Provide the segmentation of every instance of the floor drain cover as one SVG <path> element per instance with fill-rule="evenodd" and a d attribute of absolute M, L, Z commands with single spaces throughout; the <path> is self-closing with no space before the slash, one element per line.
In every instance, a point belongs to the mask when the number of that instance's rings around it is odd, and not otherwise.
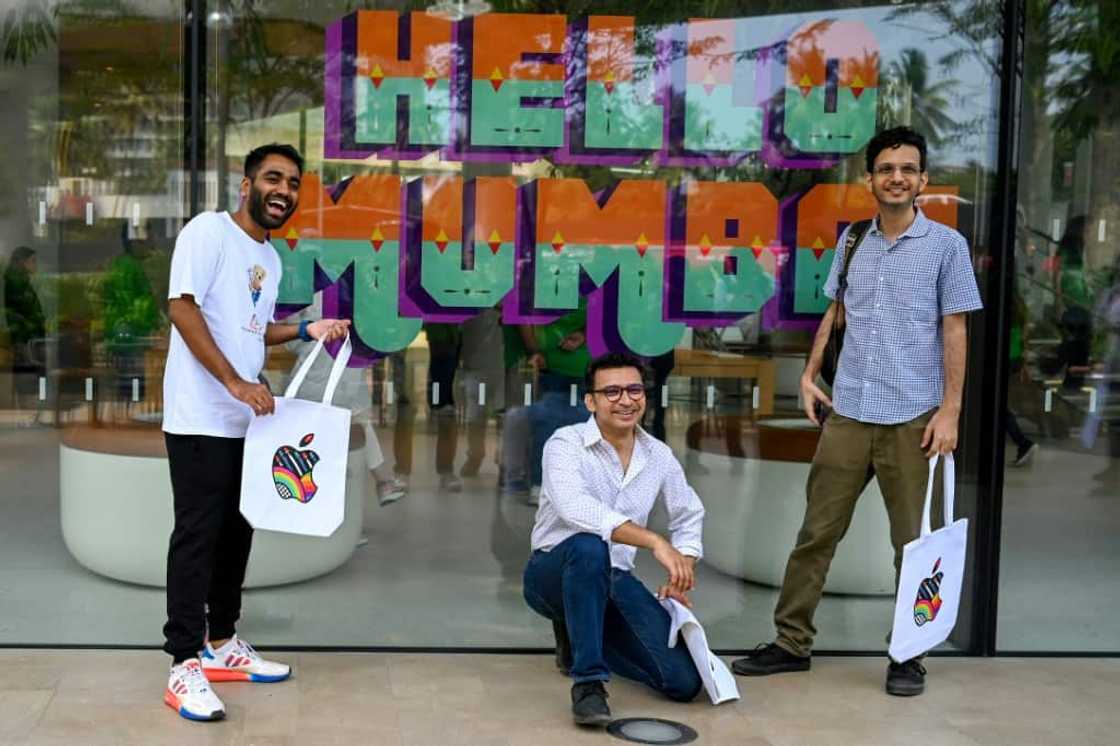
<path fill-rule="evenodd" d="M 642 744 L 686 744 L 695 741 L 698 736 L 697 732 L 688 726 L 678 722 L 655 718 L 630 718 L 612 721 L 607 729 L 608 733 L 619 739 Z"/>

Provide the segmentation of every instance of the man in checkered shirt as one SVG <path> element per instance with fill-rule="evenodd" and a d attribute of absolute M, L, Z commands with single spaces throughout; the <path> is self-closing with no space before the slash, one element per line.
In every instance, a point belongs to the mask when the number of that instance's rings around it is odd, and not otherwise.
<path fill-rule="evenodd" d="M 687 593 L 694 588 L 694 566 L 702 551 L 701 537 L 704 509 L 669 447 L 639 427 L 646 405 L 646 378 L 642 362 L 628 354 L 609 354 L 590 361 L 585 378 L 585 405 L 593 415 L 585 422 L 557 429 L 544 446 L 542 493 L 531 540 L 533 551 L 524 573 L 523 594 L 530 607 L 552 621 L 557 639 L 557 665 L 572 677 L 572 709 L 575 722 L 582 725 L 606 725 L 611 719 L 604 686 L 611 672 L 645 683 L 673 700 L 693 700 L 703 684 L 685 644 L 669 648 L 670 616 L 658 599 L 671 598 L 690 607 Z M 654 596 L 632 573 L 637 548 L 647 548 L 669 575 Z M 669 515 L 669 538 L 645 528 L 651 510 L 660 497 Z"/>
<path fill-rule="evenodd" d="M 966 240 L 956 231 L 927 218 L 914 202 L 928 182 L 925 138 L 907 127 L 881 132 L 870 141 L 866 153 L 867 183 L 878 204 L 878 214 L 854 252 L 843 296 L 845 338 L 830 399 L 816 384 L 833 321 L 848 229 L 840 236 L 825 292 L 833 300 L 819 326 L 800 384 L 805 413 L 816 424 L 826 417 L 808 481 L 806 513 L 787 567 L 775 614 L 777 639 L 733 663 L 733 670 L 744 676 L 808 670 L 815 628 L 812 620 L 835 549 L 850 523 L 857 500 L 872 476 L 876 477 L 887 508 L 897 576 L 904 545 L 918 536 L 928 473 L 928 458 L 937 453 L 949 454 L 956 448 L 966 357 L 966 313 L 982 308 Z M 917 659 L 888 665 L 885 689 L 892 695 L 911 696 L 924 692 L 926 670 Z"/>

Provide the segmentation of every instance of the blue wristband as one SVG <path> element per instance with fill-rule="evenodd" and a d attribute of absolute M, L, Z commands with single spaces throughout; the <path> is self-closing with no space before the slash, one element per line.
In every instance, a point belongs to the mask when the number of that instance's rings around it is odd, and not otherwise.
<path fill-rule="evenodd" d="M 312 341 L 312 337 L 308 332 L 308 327 L 310 323 L 308 320 L 303 320 L 299 322 L 298 329 L 298 337 L 303 341 Z"/>

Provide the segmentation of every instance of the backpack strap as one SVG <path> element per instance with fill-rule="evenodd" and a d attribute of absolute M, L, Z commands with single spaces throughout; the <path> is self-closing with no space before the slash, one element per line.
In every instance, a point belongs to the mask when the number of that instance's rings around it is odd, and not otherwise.
<path fill-rule="evenodd" d="M 872 222 L 871 220 L 861 220 L 851 224 L 844 246 L 844 259 L 838 277 L 837 301 L 842 304 L 847 285 L 847 277 L 850 264 L 855 252 L 869 228 Z"/>

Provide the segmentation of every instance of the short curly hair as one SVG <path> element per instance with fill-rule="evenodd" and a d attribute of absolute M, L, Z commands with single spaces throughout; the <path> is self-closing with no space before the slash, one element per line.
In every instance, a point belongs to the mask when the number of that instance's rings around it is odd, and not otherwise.
<path fill-rule="evenodd" d="M 904 145 L 913 146 L 920 152 L 920 168 L 923 173 L 927 170 L 927 146 L 925 138 L 919 133 L 909 127 L 901 126 L 881 131 L 872 138 L 868 144 L 866 151 L 866 169 L 869 174 L 873 172 L 876 158 L 883 150 L 896 148 Z"/>

